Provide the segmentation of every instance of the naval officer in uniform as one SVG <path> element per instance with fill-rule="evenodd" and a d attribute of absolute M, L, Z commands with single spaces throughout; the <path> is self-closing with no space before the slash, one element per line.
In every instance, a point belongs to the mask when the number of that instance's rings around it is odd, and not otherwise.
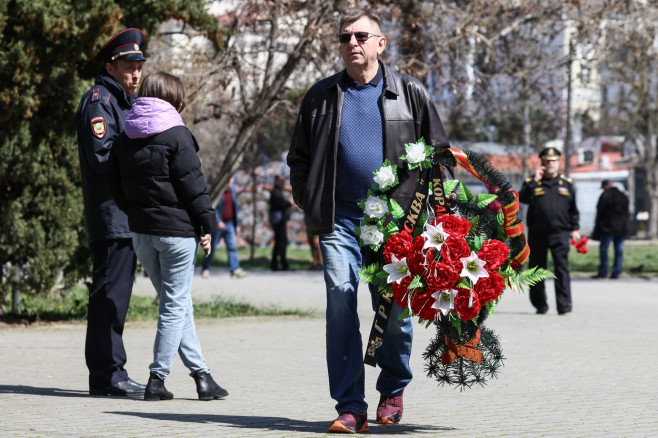
<path fill-rule="evenodd" d="M 558 314 L 565 314 L 571 312 L 572 306 L 568 265 L 568 257 L 571 239 L 580 240 L 579 225 L 579 213 L 576 203 L 574 183 L 571 179 L 559 173 L 561 152 L 553 147 L 547 147 L 540 152 L 541 166 L 532 177 L 526 178 L 519 193 L 520 202 L 528 204 L 527 218 L 528 240 L 530 249 L 529 268 L 536 267 L 547 268 L 547 251 L 550 249 L 554 263 L 556 301 Z M 530 288 L 530 299 L 538 314 L 545 314 L 548 310 L 545 286 L 545 282 L 541 281 Z"/>

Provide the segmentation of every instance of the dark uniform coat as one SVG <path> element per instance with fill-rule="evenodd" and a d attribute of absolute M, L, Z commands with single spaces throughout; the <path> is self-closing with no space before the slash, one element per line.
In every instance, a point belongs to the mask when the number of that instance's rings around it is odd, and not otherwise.
<path fill-rule="evenodd" d="M 104 69 L 96 78 L 95 85 L 82 97 L 75 119 L 77 134 L 87 228 L 92 242 L 103 240 L 126 239 L 131 238 L 126 214 L 120 210 L 105 189 L 105 177 L 109 156 L 113 141 L 123 130 L 126 117 L 134 100 L 134 96 L 128 96 L 122 87 Z"/>
<path fill-rule="evenodd" d="M 529 205 L 527 216 L 527 225 L 530 233 L 535 232 L 549 233 L 559 231 L 571 231 L 579 229 L 579 212 L 576 204 L 575 191 L 572 179 L 560 174 L 559 178 L 543 179 L 536 183 L 532 177 L 526 178 L 519 193 L 519 201 Z"/>

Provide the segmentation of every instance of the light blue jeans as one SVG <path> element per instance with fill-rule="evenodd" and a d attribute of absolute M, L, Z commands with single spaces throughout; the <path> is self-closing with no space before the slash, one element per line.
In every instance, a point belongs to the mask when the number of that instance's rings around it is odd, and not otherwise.
<path fill-rule="evenodd" d="M 368 405 L 365 401 L 365 375 L 359 317 L 357 313 L 357 293 L 359 282 L 358 273 L 362 266 L 363 256 L 359 246 L 355 228 L 360 224 L 360 218 L 336 217 L 334 232 L 320 236 L 320 243 L 324 264 L 324 272 L 327 294 L 326 327 L 326 351 L 331 397 L 337 401 L 336 408 L 339 414 L 348 411 L 362 415 L 367 414 Z M 382 345 L 377 351 L 376 356 L 377 364 L 381 369 L 376 388 L 383 395 L 396 395 L 403 391 L 412 379 L 412 374 L 409 364 L 412 340 L 412 322 L 409 318 L 399 319 L 402 309 L 394 302 L 384 335 Z M 375 288 L 370 288 L 373 310 L 379 302 L 379 294 Z M 367 333 L 369 334 L 371 321 L 367 321 Z"/>
<path fill-rule="evenodd" d="M 154 361 L 149 367 L 150 371 L 163 379 L 170 373 L 176 352 L 178 352 L 184 364 L 190 371 L 190 375 L 200 371 L 210 372 L 205 362 L 195 328 L 191 291 L 197 242 L 195 238 L 169 237 L 132 233 L 135 252 L 155 288 L 159 298 L 159 316 L 153 353 Z"/>

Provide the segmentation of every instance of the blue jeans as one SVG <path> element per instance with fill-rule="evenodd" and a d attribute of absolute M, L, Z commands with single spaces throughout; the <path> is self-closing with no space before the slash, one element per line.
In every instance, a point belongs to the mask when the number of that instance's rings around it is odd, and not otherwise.
<path fill-rule="evenodd" d="M 216 248 L 222 238 L 223 238 L 226 245 L 228 258 L 229 269 L 231 273 L 239 269 L 239 262 L 236 239 L 236 228 L 233 221 L 227 221 L 223 230 L 216 229 L 212 234 L 211 247 L 211 252 L 209 256 L 205 258 L 202 265 L 202 269 L 205 270 L 209 269 Z"/>
<path fill-rule="evenodd" d="M 614 242 L 614 259 L 611 275 L 617 277 L 621 274 L 623 259 L 623 252 L 625 240 L 625 237 L 620 235 L 602 235 L 600 239 L 600 264 L 597 272 L 602 276 L 607 276 L 608 266 L 608 249 L 611 242 Z"/>
<path fill-rule="evenodd" d="M 363 257 L 355 230 L 360 223 L 360 219 L 337 216 L 335 220 L 335 229 L 332 233 L 319 236 L 324 265 L 324 272 L 327 294 L 326 327 L 326 351 L 331 397 L 337 401 L 336 410 L 340 413 L 348 411 L 363 415 L 367 413 L 367 404 L 365 400 L 365 375 L 359 317 L 357 313 L 357 293 L 359 281 L 358 273 L 362 266 Z M 403 391 L 413 377 L 409 364 L 412 340 L 412 322 L 409 317 L 402 320 L 398 318 L 403 309 L 394 303 L 384 335 L 383 344 L 377 351 L 376 356 L 377 363 L 381 369 L 376 388 L 383 395 L 396 395 Z M 370 288 L 373 311 L 378 302 L 379 294 L 375 288 Z"/>
<path fill-rule="evenodd" d="M 133 233 L 133 245 L 138 258 L 144 267 L 159 297 L 159 316 L 154 347 L 154 361 L 149 367 L 150 371 L 163 379 L 170 373 L 175 355 L 177 351 L 191 375 L 199 371 L 208 371 L 195 330 L 192 299 L 190 291 L 194 272 L 194 265 L 197 243 L 195 238 L 170 237 Z"/>

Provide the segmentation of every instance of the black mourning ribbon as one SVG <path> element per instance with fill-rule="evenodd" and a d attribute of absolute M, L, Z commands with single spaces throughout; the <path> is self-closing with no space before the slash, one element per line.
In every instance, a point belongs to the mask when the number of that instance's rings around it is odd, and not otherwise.
<path fill-rule="evenodd" d="M 449 212 L 443 188 L 442 169 L 433 156 L 432 167 L 421 171 L 412 202 L 406 210 L 402 219 L 403 225 L 401 229 L 412 234 L 416 228 L 418 220 L 424 206 L 429 204 L 436 217 Z M 393 303 L 392 298 L 380 295 L 375 315 L 366 348 L 364 359 L 365 364 L 375 367 L 377 362 L 375 357 L 377 349 L 383 344 L 383 336 L 386 328 Z M 430 197 L 428 195 L 428 181 L 432 181 L 432 193 Z"/>

